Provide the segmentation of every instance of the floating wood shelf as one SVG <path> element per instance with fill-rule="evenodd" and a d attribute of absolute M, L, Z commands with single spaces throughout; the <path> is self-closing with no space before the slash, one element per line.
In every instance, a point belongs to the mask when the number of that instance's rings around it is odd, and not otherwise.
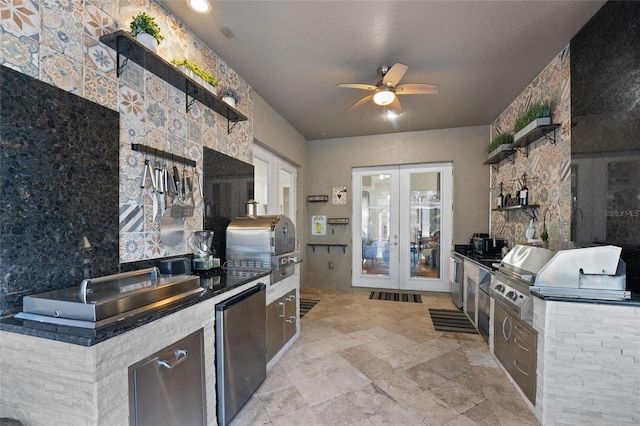
<path fill-rule="evenodd" d="M 502 212 L 506 220 L 508 220 L 508 216 L 507 216 L 510 211 L 515 211 L 520 210 L 524 212 L 530 219 L 534 220 L 535 218 L 534 210 L 539 208 L 539 205 L 516 205 L 514 206 L 508 206 L 500 208 L 495 208 L 491 210 L 493 211 Z"/>
<path fill-rule="evenodd" d="M 510 158 L 513 164 L 513 157 L 517 151 L 524 147 L 523 155 L 527 158 L 529 154 L 529 150 L 528 146 L 532 143 L 543 137 L 552 144 L 556 144 L 556 137 L 555 130 L 561 125 L 550 123 L 550 117 L 543 117 L 537 119 L 531 123 L 514 135 L 514 141 L 510 144 L 505 144 L 500 146 L 490 153 L 484 164 L 489 165 L 497 164 L 505 159 Z M 553 137 L 548 136 L 553 131 Z"/>
<path fill-rule="evenodd" d="M 246 116 L 226 103 L 221 98 L 207 90 L 198 83 L 183 73 L 176 67 L 163 59 L 137 41 L 130 33 L 121 30 L 101 36 L 100 41 L 115 50 L 117 54 L 117 72 L 118 78 L 122 73 L 129 59 L 173 86 L 185 92 L 185 106 L 187 113 L 195 101 L 200 102 L 228 120 L 227 130 L 229 134 L 238 122 L 247 120 Z"/>
<path fill-rule="evenodd" d="M 503 160 L 507 158 L 511 157 L 518 151 L 513 148 L 512 149 L 510 144 L 503 144 L 490 153 L 487 160 L 483 163 L 486 165 L 490 165 L 499 163 Z"/>

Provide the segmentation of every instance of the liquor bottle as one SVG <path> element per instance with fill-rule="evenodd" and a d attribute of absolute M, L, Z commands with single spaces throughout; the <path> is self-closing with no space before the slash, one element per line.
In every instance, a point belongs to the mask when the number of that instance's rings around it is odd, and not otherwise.
<path fill-rule="evenodd" d="M 500 186 L 500 193 L 498 197 L 497 204 L 497 208 L 503 208 L 504 206 L 503 184 L 501 181 Z"/>
<path fill-rule="evenodd" d="M 522 187 L 520 190 L 520 205 L 525 206 L 529 205 L 528 204 L 528 190 L 526 182 L 526 172 L 523 176 Z"/>

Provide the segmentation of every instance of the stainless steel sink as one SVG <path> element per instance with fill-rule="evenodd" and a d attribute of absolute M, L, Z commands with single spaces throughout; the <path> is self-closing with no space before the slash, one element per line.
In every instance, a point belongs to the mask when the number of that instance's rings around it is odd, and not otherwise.
<path fill-rule="evenodd" d="M 151 310 L 204 290 L 200 285 L 199 277 L 191 275 L 160 275 L 158 268 L 151 268 L 86 280 L 78 286 L 23 297 L 23 311 L 15 318 L 86 328 L 98 328 L 132 315 Z"/>

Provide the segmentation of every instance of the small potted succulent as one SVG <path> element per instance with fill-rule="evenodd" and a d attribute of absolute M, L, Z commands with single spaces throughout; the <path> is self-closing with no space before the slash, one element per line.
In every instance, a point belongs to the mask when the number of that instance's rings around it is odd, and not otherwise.
<path fill-rule="evenodd" d="M 130 24 L 130 28 L 133 36 L 141 43 L 152 51 L 156 52 L 158 45 L 164 38 L 160 32 L 160 28 L 153 17 L 149 16 L 144 12 L 142 12 L 135 16 L 134 17 Z"/>
<path fill-rule="evenodd" d="M 226 86 L 220 90 L 220 95 L 223 101 L 229 105 L 235 108 L 238 102 L 240 102 L 241 98 L 238 92 L 235 88 L 230 87 Z"/>
<path fill-rule="evenodd" d="M 202 85 L 206 89 L 215 94 L 217 94 L 217 89 L 219 84 L 215 77 L 210 73 L 206 71 L 197 64 L 185 58 L 181 60 L 174 59 L 170 62 L 179 68 L 183 72 L 191 78 Z"/>

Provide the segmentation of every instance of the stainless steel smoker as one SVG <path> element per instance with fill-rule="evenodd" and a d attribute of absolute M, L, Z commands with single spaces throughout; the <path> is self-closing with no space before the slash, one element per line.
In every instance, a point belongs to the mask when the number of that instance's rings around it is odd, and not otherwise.
<path fill-rule="evenodd" d="M 226 234 L 226 250 L 227 268 L 231 270 L 236 269 L 245 270 L 249 269 L 272 270 L 271 282 L 274 283 L 292 275 L 294 271 L 293 265 L 300 262 L 300 254 L 296 249 L 295 226 L 289 218 L 283 215 L 269 215 L 261 216 L 249 215 L 235 218 L 227 227 Z"/>

